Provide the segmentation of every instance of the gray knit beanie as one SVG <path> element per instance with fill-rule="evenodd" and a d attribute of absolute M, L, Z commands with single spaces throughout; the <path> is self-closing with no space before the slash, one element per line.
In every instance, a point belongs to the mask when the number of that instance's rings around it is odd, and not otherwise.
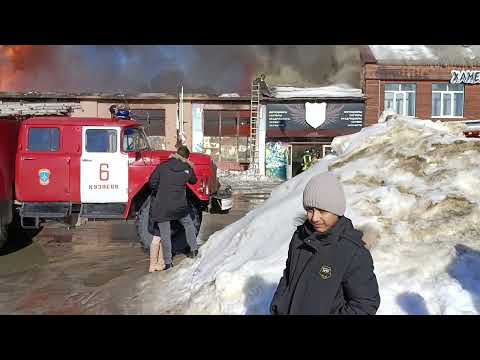
<path fill-rule="evenodd" d="M 339 216 L 343 216 L 346 209 L 346 202 L 343 188 L 340 182 L 333 173 L 326 172 L 313 177 L 307 184 L 303 193 L 303 205 L 305 209 L 311 207 L 316 208 L 330 212 Z"/>

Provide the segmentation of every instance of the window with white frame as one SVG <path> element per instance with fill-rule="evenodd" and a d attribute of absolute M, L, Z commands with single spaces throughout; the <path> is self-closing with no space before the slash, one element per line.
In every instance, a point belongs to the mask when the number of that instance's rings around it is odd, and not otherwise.
<path fill-rule="evenodd" d="M 400 115 L 411 116 L 415 116 L 416 84 L 406 83 L 404 84 L 385 84 L 385 96 L 384 109 L 385 111 L 389 110 L 394 112 Z"/>
<path fill-rule="evenodd" d="M 432 84 L 432 117 L 463 117 L 464 97 L 464 84 L 459 84 L 440 83 L 436 84 Z"/>

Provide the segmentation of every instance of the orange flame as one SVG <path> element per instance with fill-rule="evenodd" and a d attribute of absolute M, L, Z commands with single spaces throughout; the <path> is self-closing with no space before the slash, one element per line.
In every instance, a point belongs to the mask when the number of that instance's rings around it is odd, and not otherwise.
<path fill-rule="evenodd" d="M 7 91 L 18 90 L 18 87 L 22 79 L 34 64 L 35 60 L 34 51 L 39 48 L 43 48 L 43 46 L 22 45 L 0 45 L 0 91 Z"/>

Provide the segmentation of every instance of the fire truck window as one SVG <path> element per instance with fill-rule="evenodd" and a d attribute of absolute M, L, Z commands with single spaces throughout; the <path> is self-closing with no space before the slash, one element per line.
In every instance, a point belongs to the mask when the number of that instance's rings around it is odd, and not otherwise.
<path fill-rule="evenodd" d="M 148 147 L 144 137 L 141 132 L 137 129 L 127 129 L 124 131 L 123 144 L 123 152 L 129 152 L 140 151 L 144 150 Z"/>
<path fill-rule="evenodd" d="M 58 128 L 29 128 L 28 150 L 32 151 L 47 152 L 54 152 L 59 150 L 60 137 L 60 133 Z"/>
<path fill-rule="evenodd" d="M 115 153 L 117 150 L 117 131 L 112 129 L 90 129 L 86 131 L 86 148 L 87 152 L 96 153 Z"/>

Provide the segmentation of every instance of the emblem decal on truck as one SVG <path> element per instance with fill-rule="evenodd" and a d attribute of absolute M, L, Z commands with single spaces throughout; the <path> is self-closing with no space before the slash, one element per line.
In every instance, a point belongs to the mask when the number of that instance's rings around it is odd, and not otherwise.
<path fill-rule="evenodd" d="M 50 177 L 51 173 L 49 169 L 40 169 L 38 173 L 39 175 L 39 179 L 40 185 L 46 186 L 47 185 L 48 185 L 50 181 Z"/>

